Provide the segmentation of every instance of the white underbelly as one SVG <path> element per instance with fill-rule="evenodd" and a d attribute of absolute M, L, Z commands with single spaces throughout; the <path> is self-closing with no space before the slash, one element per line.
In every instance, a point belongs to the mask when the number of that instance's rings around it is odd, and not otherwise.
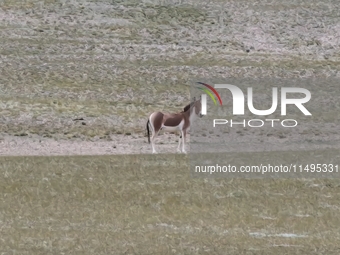
<path fill-rule="evenodd" d="M 171 127 L 163 126 L 162 129 L 163 131 L 168 132 L 175 132 L 180 130 L 179 127 Z"/>
<path fill-rule="evenodd" d="M 181 121 L 179 125 L 171 127 L 172 126 L 168 126 L 162 125 L 161 129 L 166 132 L 174 132 L 182 130 L 184 123 L 184 121 Z"/>

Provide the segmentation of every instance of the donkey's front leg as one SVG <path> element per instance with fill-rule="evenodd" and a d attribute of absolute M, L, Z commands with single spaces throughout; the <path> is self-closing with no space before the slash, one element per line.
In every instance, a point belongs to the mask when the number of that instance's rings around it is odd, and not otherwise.
<path fill-rule="evenodd" d="M 155 132 L 154 132 L 151 139 L 152 151 L 153 154 L 157 154 L 157 151 L 155 149 L 155 139 L 157 136 L 159 132 L 159 131 Z"/>
<path fill-rule="evenodd" d="M 186 135 L 186 130 L 184 130 L 181 132 L 182 138 L 182 152 L 186 154 L 187 153 L 185 149 L 185 145 Z"/>

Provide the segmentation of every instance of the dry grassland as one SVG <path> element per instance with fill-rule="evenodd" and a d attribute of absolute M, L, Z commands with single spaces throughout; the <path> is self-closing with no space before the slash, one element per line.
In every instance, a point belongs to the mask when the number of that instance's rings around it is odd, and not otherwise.
<path fill-rule="evenodd" d="M 71 157 L 1 157 L 0 162 L 1 169 L 0 176 L 1 209 L 0 250 L 6 254 L 262 254 L 339 254 L 339 232 L 340 220 L 338 216 L 340 199 L 339 194 L 340 185 L 336 179 L 319 180 L 295 179 L 252 180 L 242 179 L 212 179 L 192 178 L 188 169 L 188 159 L 185 155 L 138 155 Z"/>
<path fill-rule="evenodd" d="M 111 135 L 140 133 L 144 131 L 145 117 L 156 109 L 167 111 L 178 111 L 187 104 L 190 97 L 189 81 L 196 78 L 219 79 L 246 77 L 318 77 L 337 76 L 339 68 L 339 20 L 337 1 L 314 1 L 292 0 L 283 2 L 243 1 L 169 1 L 163 0 L 137 1 L 81 0 L 77 1 L 47 0 L 42 1 L 34 0 L 2 0 L 0 4 L 0 122 L 0 132 L 7 135 L 30 136 L 35 134 L 49 138 L 62 139 L 78 138 L 83 140 L 98 139 L 108 140 Z M 85 121 L 74 121 L 81 118 Z"/>
<path fill-rule="evenodd" d="M 144 137 L 146 115 L 153 110 L 178 111 L 190 100 L 189 82 L 194 78 L 219 79 L 246 77 L 316 77 L 322 79 L 330 76 L 339 77 L 340 58 L 340 28 L 338 1 L 290 0 L 285 1 L 239 0 L 220 1 L 144 0 L 113 1 L 109 0 L 0 0 L 0 135 L 1 155 L 7 150 L 4 145 L 13 146 L 10 151 L 21 151 L 20 136 L 40 144 L 40 151 L 49 151 L 44 142 L 52 139 L 62 144 L 62 140 L 78 139 L 86 142 L 104 140 L 116 147 L 110 149 L 109 153 L 120 150 L 120 154 L 135 151 L 147 152 L 144 141 L 133 142 Z M 279 254 L 340 254 L 340 186 L 337 179 L 203 179 L 190 177 L 188 156 L 172 154 L 140 155 L 51 157 L 0 157 L 0 254 L 7 254 L 210 254 L 250 254 L 254 255 Z M 320 105 L 333 105 L 333 111 L 316 117 L 327 117 L 333 125 L 325 133 L 315 127 L 288 134 L 277 131 L 253 134 L 248 130 L 230 133 L 232 144 L 249 143 L 249 137 L 258 138 L 259 142 L 271 139 L 279 146 L 304 141 L 307 148 L 310 144 L 338 149 L 339 139 L 338 95 L 334 92 L 330 101 L 325 95 L 333 88 L 320 87 Z M 175 151 L 177 141 L 165 142 L 170 151 Z M 166 147 L 159 143 L 160 151 Z M 26 150 L 35 150 L 26 145 Z"/>

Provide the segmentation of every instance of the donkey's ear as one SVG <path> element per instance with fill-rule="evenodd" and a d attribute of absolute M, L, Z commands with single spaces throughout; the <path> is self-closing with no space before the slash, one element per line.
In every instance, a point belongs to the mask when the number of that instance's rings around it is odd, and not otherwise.
<path fill-rule="evenodd" d="M 196 100 L 196 97 L 193 97 L 193 102 L 197 101 Z"/>

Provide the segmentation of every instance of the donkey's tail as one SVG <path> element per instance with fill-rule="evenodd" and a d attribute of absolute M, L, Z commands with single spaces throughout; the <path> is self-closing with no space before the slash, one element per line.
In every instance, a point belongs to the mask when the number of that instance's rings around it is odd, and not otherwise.
<path fill-rule="evenodd" d="M 150 120 L 148 119 L 146 126 L 148 138 L 148 142 L 150 143 L 150 131 L 149 126 Z"/>

